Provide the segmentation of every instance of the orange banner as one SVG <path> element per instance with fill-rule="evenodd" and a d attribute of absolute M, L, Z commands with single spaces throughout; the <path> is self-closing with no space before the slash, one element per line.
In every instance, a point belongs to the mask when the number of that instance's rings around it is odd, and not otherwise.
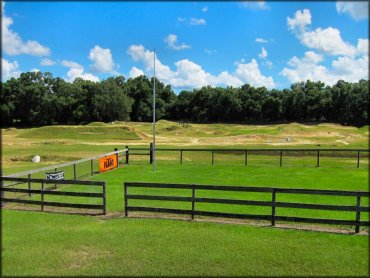
<path fill-rule="evenodd" d="M 116 155 L 112 155 L 110 156 L 109 156 L 102 158 L 99 159 L 100 165 L 100 172 L 102 172 L 110 170 L 114 168 L 117 168 L 118 166 L 117 156 Z"/>

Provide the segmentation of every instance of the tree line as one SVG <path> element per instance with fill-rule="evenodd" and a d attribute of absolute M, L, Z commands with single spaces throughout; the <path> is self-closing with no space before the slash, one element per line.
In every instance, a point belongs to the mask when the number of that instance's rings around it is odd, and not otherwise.
<path fill-rule="evenodd" d="M 156 79 L 156 120 L 162 119 L 198 122 L 222 122 L 257 123 L 280 122 L 330 122 L 348 125 L 362 126 L 368 124 L 369 80 L 361 80 L 356 83 L 351 83 L 341 80 L 332 86 L 328 86 L 321 82 L 307 81 L 293 84 L 289 89 L 279 90 L 275 89 L 269 90 L 264 87 L 255 87 L 245 84 L 239 88 L 230 87 L 224 88 L 207 86 L 199 89 L 185 90 L 176 95 L 170 85 L 166 85 Z M 1 114 L 3 127 L 16 126 L 26 127 L 59 124 L 84 124 L 95 121 L 109 122 L 114 121 L 135 121 L 148 122 L 152 120 L 152 110 L 153 78 L 149 79 L 144 75 L 126 80 L 123 76 L 111 77 L 99 82 L 94 82 L 77 78 L 71 83 L 59 77 L 54 78 L 51 73 L 33 72 L 21 73 L 20 78 L 13 78 L 1 83 Z"/>

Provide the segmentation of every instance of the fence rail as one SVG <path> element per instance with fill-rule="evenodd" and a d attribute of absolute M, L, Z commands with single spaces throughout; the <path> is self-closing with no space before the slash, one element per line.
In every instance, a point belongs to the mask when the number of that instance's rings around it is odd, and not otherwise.
<path fill-rule="evenodd" d="M 1 196 L 1 207 L 5 203 L 16 203 L 25 204 L 40 205 L 43 212 L 45 206 L 59 207 L 78 208 L 89 209 L 102 210 L 102 214 L 106 215 L 106 187 L 105 182 L 97 181 L 86 181 L 64 180 L 56 180 L 34 179 L 11 177 L 0 177 L 1 187 L 0 186 Z M 51 184 L 76 185 L 93 186 L 102 187 L 102 193 L 84 192 L 58 191 L 47 189 L 45 188 L 45 184 Z M 80 197 L 97 198 L 102 200 L 102 204 L 89 204 L 73 203 L 55 202 L 45 201 L 45 195 L 67 196 Z M 25 184 L 23 183 L 32 184 L 37 183 L 41 184 L 41 189 L 34 189 L 14 188 L 4 187 L 3 182 L 18 182 L 18 184 Z M 41 201 L 37 200 L 22 199 L 16 198 L 10 198 L 4 197 L 4 192 L 17 193 L 26 193 L 29 197 L 33 194 L 41 195 Z"/>
<path fill-rule="evenodd" d="M 193 220 L 195 216 L 207 216 L 227 218 L 247 219 L 266 220 L 271 221 L 271 225 L 275 227 L 276 221 L 281 221 L 311 223 L 327 224 L 346 225 L 355 226 L 355 232 L 358 233 L 360 226 L 370 227 L 370 221 L 360 221 L 361 212 L 370 212 L 370 207 L 365 206 L 361 206 L 361 197 L 370 198 L 370 192 L 356 191 L 324 190 L 281 188 L 265 187 L 226 186 L 183 184 L 138 183 L 124 182 L 124 206 L 125 216 L 128 216 L 128 212 L 139 211 L 144 212 L 167 213 L 175 214 L 190 215 Z M 276 202 L 277 194 L 294 194 L 344 196 L 351 196 L 356 197 L 356 206 L 318 204 L 287 202 Z M 343 211 L 355 212 L 354 220 L 328 219 L 285 216 L 278 216 L 275 208 L 280 208 L 290 208 L 320 210 Z M 257 206 L 271 207 L 271 215 L 229 213 L 195 210 L 196 203 L 208 203 L 227 204 Z M 240 200 L 236 199 L 212 198 L 196 197 L 196 190 L 223 191 L 256 192 L 271 194 L 271 201 Z M 138 194 L 128 194 L 128 188 L 148 188 L 171 189 L 187 189 L 191 190 L 191 197 L 175 196 L 165 196 Z M 144 200 L 167 201 L 186 202 L 191 203 L 192 210 L 184 209 L 178 209 L 157 207 L 129 206 L 129 200 Z"/>
<path fill-rule="evenodd" d="M 261 153 L 267 155 L 271 155 L 279 156 L 279 164 L 281 168 L 283 165 L 283 160 L 284 154 L 289 156 L 289 153 L 298 152 L 303 156 L 308 153 L 312 153 L 316 158 L 316 167 L 320 167 L 320 159 L 323 155 L 323 153 L 329 154 L 330 152 L 335 153 L 353 153 L 352 157 L 357 157 L 356 165 L 358 169 L 360 167 L 360 163 L 361 153 L 369 153 L 369 149 L 341 149 L 337 148 L 325 149 L 311 149 L 299 148 L 295 149 L 279 148 L 270 149 L 266 148 L 238 148 L 234 149 L 218 148 L 156 148 L 155 151 L 179 152 L 179 160 L 180 164 L 183 164 L 184 154 L 186 152 L 211 152 L 211 164 L 214 165 L 215 161 L 215 154 L 220 153 L 224 154 L 227 153 L 236 153 L 243 154 L 245 158 L 243 163 L 248 166 L 248 156 L 252 154 L 257 155 Z M 153 160 L 153 149 L 151 143 L 149 148 L 130 148 L 126 146 L 127 151 L 126 156 L 126 163 L 129 164 L 129 154 L 134 155 L 145 155 L 149 156 L 150 164 Z M 137 152 L 138 151 L 145 151 L 145 153 Z M 346 157 L 349 155 L 343 155 Z M 337 156 L 333 155 L 335 158 Z M 342 156 L 337 157 L 344 157 Z"/>
<path fill-rule="evenodd" d="M 73 166 L 74 178 L 76 180 L 77 173 L 76 172 L 76 165 L 77 165 L 84 162 L 91 161 L 91 173 L 93 173 L 93 160 L 107 156 L 116 154 L 118 156 L 123 153 L 123 154 L 127 152 L 128 150 L 127 148 L 123 150 L 118 150 L 111 152 L 98 155 L 92 157 L 86 158 L 80 160 L 54 165 L 49 166 L 32 170 L 25 171 L 7 175 L 3 177 L 14 177 L 29 176 L 36 173 L 43 172 L 51 170 L 57 170 L 55 169 L 71 166 Z"/>

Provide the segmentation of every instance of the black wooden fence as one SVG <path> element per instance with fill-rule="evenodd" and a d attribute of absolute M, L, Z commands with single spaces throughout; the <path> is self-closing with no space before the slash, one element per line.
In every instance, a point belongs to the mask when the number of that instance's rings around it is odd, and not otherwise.
<path fill-rule="evenodd" d="M 273 227 L 277 221 L 329 224 L 355 226 L 355 232 L 358 233 L 360 226 L 370 227 L 370 221 L 360 221 L 361 212 L 370 212 L 370 207 L 361 206 L 361 197 L 370 197 L 370 192 L 329 190 L 298 189 L 263 187 L 229 186 L 197 185 L 192 184 L 169 184 L 124 182 L 124 206 L 125 216 L 128 216 L 128 212 L 132 212 L 136 211 L 190 215 L 192 220 L 196 216 L 208 216 L 226 218 L 246 219 L 265 220 L 270 221 Z M 284 202 L 280 202 L 276 201 L 277 194 L 295 194 L 318 195 L 343 196 L 353 196 L 356 200 L 356 206 L 319 204 Z M 284 208 L 291 208 L 320 210 L 345 211 L 354 212 L 354 220 L 327 219 L 302 217 L 282 216 L 277 215 L 276 210 L 277 207 Z M 267 215 L 231 213 L 204 211 L 195 209 L 197 203 L 210 203 L 255 206 L 271 207 L 271 214 Z M 257 192 L 271 194 L 271 201 L 239 200 L 235 199 L 213 198 L 196 197 L 196 190 L 222 191 Z M 141 188 L 180 189 L 186 189 L 191 190 L 191 197 L 175 196 L 163 196 L 135 194 L 128 194 L 128 188 Z M 166 201 L 187 202 L 191 203 L 191 210 L 181 209 L 140 206 L 129 206 L 129 200 L 145 200 Z"/>
<path fill-rule="evenodd" d="M 238 149 L 204 148 L 156 148 L 155 151 L 178 152 L 179 154 L 179 163 L 183 164 L 185 152 L 207 152 L 211 154 L 210 159 L 211 164 L 215 165 L 215 156 L 217 153 L 222 154 L 235 154 L 244 155 L 244 164 L 248 165 L 249 161 L 248 158 L 252 155 L 264 155 L 277 156 L 279 157 L 278 162 L 281 168 L 283 165 L 283 156 L 316 156 L 316 161 L 315 166 L 320 168 L 320 159 L 323 155 L 334 157 L 349 157 L 356 158 L 356 167 L 359 168 L 360 164 L 361 154 L 365 153 L 368 159 L 369 153 L 369 149 L 301 149 L 283 148 L 285 149 L 269 148 Z M 126 163 L 129 164 L 129 159 L 130 155 L 144 155 L 149 156 L 149 162 L 152 163 L 153 159 L 153 149 L 151 143 L 149 148 L 135 148 L 126 146 L 127 151 L 126 154 Z"/>
<path fill-rule="evenodd" d="M 106 187 L 105 182 L 97 181 L 86 181 L 64 180 L 29 179 L 27 178 L 5 177 L 0 177 L 1 187 L 0 186 L 1 196 L 0 200 L 2 206 L 6 203 L 14 203 L 38 205 L 41 205 L 41 211 L 43 211 L 45 206 L 60 207 L 87 209 L 102 210 L 102 214 L 106 214 Z M 101 204 L 91 204 L 73 203 L 55 202 L 45 201 L 45 195 L 72 196 L 79 197 L 96 198 L 101 199 Z M 54 190 L 58 185 L 79 185 L 101 187 L 102 191 L 98 193 L 93 192 L 59 191 Z M 9 198 L 4 195 L 5 192 L 14 193 L 21 193 L 26 194 L 18 198 Z M 36 200 L 21 198 L 28 195 L 30 197 L 34 194 L 41 195 L 41 200 Z M 31 184 L 41 184 L 41 189 L 32 189 Z M 22 184 L 27 184 L 27 188 L 16 188 L 14 187 Z M 5 185 L 4 182 L 16 182 L 16 184 Z M 48 185 L 53 185 L 48 188 L 45 187 Z"/>

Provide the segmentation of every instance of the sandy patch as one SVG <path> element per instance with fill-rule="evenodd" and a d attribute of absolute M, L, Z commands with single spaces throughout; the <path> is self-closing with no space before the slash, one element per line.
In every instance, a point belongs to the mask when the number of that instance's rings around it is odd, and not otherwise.
<path fill-rule="evenodd" d="M 336 140 L 336 142 L 339 142 L 344 144 L 346 145 L 350 144 L 348 142 L 341 140 Z"/>
<path fill-rule="evenodd" d="M 79 246 L 78 249 L 73 249 L 67 250 L 65 258 L 67 258 L 71 261 L 67 264 L 67 268 L 72 269 L 85 269 L 92 265 L 92 264 L 96 262 L 97 259 L 101 258 L 105 258 L 112 255 L 111 251 L 98 249 L 98 248 L 85 245 L 86 246 Z"/>

